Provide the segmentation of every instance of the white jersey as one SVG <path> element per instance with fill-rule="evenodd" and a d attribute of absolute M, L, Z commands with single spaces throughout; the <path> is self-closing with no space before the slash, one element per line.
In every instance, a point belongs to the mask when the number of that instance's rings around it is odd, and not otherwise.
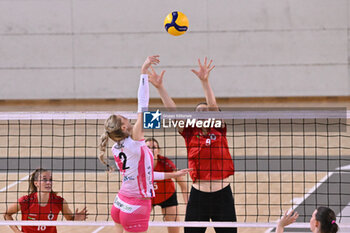
<path fill-rule="evenodd" d="M 112 150 L 116 164 L 120 171 L 123 176 L 122 186 L 119 192 L 120 193 L 127 196 L 138 197 L 153 197 L 155 196 L 153 184 L 154 177 L 153 176 L 153 155 L 152 153 L 145 143 L 145 140 L 135 141 L 130 137 L 128 137 L 120 142 L 113 145 Z"/>

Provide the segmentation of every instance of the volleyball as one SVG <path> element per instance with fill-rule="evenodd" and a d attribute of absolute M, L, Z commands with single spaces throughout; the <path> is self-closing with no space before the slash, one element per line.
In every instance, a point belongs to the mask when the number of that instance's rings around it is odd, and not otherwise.
<path fill-rule="evenodd" d="M 178 36 L 182 35 L 188 30 L 189 22 L 187 16 L 181 12 L 177 11 L 175 11 L 167 15 L 164 21 L 164 26 L 166 31 L 170 34 L 174 36 Z"/>

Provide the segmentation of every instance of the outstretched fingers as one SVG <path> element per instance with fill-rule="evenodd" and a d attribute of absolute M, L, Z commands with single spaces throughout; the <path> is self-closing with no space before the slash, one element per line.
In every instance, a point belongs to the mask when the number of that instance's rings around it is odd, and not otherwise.
<path fill-rule="evenodd" d="M 74 216 L 74 220 L 78 221 L 81 220 L 86 220 L 88 215 L 90 214 L 87 213 L 87 209 L 85 206 L 80 212 L 78 208 L 76 208 Z"/>
<path fill-rule="evenodd" d="M 202 67 L 202 64 L 199 57 L 198 60 L 199 67 Z"/>
<path fill-rule="evenodd" d="M 161 87 L 165 70 L 162 71 L 160 75 L 159 76 L 151 65 L 150 67 L 150 71 L 147 72 L 149 76 L 149 80 L 154 86 L 154 87 L 158 88 Z"/>
<path fill-rule="evenodd" d="M 215 65 L 213 66 L 210 68 L 209 68 L 208 72 L 209 72 L 215 68 Z"/>
<path fill-rule="evenodd" d="M 154 55 L 149 57 L 150 63 L 155 65 L 158 64 L 159 64 L 160 60 L 159 59 L 159 55 Z"/>
<path fill-rule="evenodd" d="M 208 69 L 210 67 L 213 60 L 211 59 L 208 65 L 207 66 Z"/>
<path fill-rule="evenodd" d="M 194 74 L 198 76 L 199 74 L 199 72 L 193 69 L 190 70 L 194 73 Z"/>
<path fill-rule="evenodd" d="M 160 75 L 160 80 L 163 80 L 163 75 L 164 77 L 165 70 L 162 70 L 161 74 Z"/>
<path fill-rule="evenodd" d="M 299 216 L 299 215 L 296 211 L 292 213 L 294 214 L 290 217 L 294 220 L 293 221 L 294 223 Z"/>
<path fill-rule="evenodd" d="M 288 215 L 288 211 L 286 211 L 284 216 L 288 225 L 295 222 L 296 220 L 299 216 L 299 214 L 295 211 L 291 211 Z"/>
<path fill-rule="evenodd" d="M 148 56 L 145 61 L 143 65 L 142 66 L 141 71 L 143 74 L 147 74 L 148 73 L 148 69 L 151 65 L 155 65 L 159 64 L 160 60 L 159 59 L 159 55 L 155 55 L 151 56 Z"/>

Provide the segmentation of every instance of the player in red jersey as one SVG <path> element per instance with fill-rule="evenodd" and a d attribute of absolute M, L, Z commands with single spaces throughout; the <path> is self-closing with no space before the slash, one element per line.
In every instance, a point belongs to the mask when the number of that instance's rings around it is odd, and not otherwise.
<path fill-rule="evenodd" d="M 40 220 L 49 221 L 56 221 L 59 213 L 62 212 L 63 216 L 68 220 L 75 220 L 79 221 L 87 219 L 87 212 L 86 208 L 80 211 L 77 208 L 74 214 L 73 214 L 66 201 L 52 190 L 52 177 L 51 172 L 45 169 L 36 169 L 32 174 L 29 181 L 30 189 L 30 194 L 19 198 L 18 203 L 13 204 L 8 207 L 4 216 L 4 220 L 14 220 L 12 216 L 21 210 L 22 220 L 31 221 L 36 221 Z M 56 233 L 57 231 L 56 226 L 46 226 L 22 226 L 22 231 L 16 226 L 9 226 L 16 233 L 22 232 L 31 233 Z"/>
<path fill-rule="evenodd" d="M 190 173 L 193 183 L 186 211 L 185 221 L 228 221 L 236 222 L 236 214 L 234 205 L 234 201 L 230 184 L 229 177 L 234 174 L 234 166 L 232 158 L 229 151 L 226 135 L 226 125 L 222 120 L 220 128 L 210 127 L 178 127 L 178 131 L 185 139 L 187 150 L 189 168 L 193 169 Z M 217 111 L 219 110 L 214 93 L 209 82 L 209 75 L 211 71 L 215 66 L 211 66 L 212 60 L 208 63 L 206 57 L 203 65 L 198 58 L 199 70 L 190 70 L 200 79 L 206 98 L 206 103 L 201 103 L 196 107 L 196 111 Z M 163 80 L 164 70 L 159 76 L 152 68 L 148 78 L 158 91 L 164 105 L 170 109 L 175 109 L 176 105 L 167 92 L 163 85 Z M 185 233 L 205 233 L 206 227 L 191 228 L 185 227 Z M 236 233 L 237 228 L 215 228 L 215 231 L 223 233 L 229 232 Z"/>
<path fill-rule="evenodd" d="M 155 192 L 155 196 L 152 200 L 152 205 L 154 206 L 159 205 L 162 209 L 162 213 L 165 221 L 178 221 L 178 212 L 177 205 L 178 207 L 177 195 L 175 187 L 175 183 L 170 179 L 159 181 L 154 182 Z M 154 138 L 146 138 L 146 145 L 152 150 L 154 157 L 154 171 L 161 172 L 173 172 L 177 170 L 175 164 L 168 158 L 164 156 L 160 155 L 160 149 L 158 141 Z M 188 192 L 186 182 L 184 177 L 178 177 L 174 179 L 179 185 L 181 189 L 183 198 L 186 205 L 188 201 Z M 168 233 L 179 233 L 179 228 L 177 227 L 168 227 Z"/>

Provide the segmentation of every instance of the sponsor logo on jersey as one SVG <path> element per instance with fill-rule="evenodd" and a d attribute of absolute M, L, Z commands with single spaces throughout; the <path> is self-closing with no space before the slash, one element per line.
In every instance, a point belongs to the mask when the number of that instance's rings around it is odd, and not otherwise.
<path fill-rule="evenodd" d="M 119 209 L 123 212 L 128 213 L 132 213 L 137 210 L 137 209 L 141 207 L 138 205 L 132 205 L 125 202 L 118 198 L 118 197 L 117 195 L 114 202 L 114 206 Z"/>
<path fill-rule="evenodd" d="M 123 178 L 123 182 L 131 180 L 135 180 L 136 179 L 131 176 L 124 176 Z"/>
<path fill-rule="evenodd" d="M 48 218 L 50 221 L 53 220 L 54 216 L 54 214 L 52 214 L 51 210 L 49 215 L 48 213 Z"/>
<path fill-rule="evenodd" d="M 124 142 L 119 142 L 121 143 L 115 143 L 117 144 L 113 147 L 116 149 L 120 149 L 124 148 Z"/>

